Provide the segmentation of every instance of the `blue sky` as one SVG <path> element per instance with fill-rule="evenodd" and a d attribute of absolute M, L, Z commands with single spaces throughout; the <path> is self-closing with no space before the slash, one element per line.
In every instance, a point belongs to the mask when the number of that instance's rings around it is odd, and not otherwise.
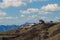
<path fill-rule="evenodd" d="M 42 20 L 48 21 L 52 20 L 55 21 L 59 20 L 60 16 L 60 0 L 28 0 L 30 1 L 26 0 L 0 0 L 0 24 L 7 25 L 19 24 L 20 25 L 26 22 L 32 22 L 30 23 L 37 22 L 38 22 L 39 19 L 44 19 Z"/>

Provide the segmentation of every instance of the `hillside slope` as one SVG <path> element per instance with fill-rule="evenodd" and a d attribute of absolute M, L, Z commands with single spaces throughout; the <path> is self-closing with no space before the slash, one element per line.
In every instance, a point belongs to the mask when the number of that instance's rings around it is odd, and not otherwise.
<path fill-rule="evenodd" d="M 7 32 L 0 33 L 0 36 L 2 36 L 2 39 L 5 40 L 60 40 L 60 23 L 48 23 L 42 24 L 38 23 L 38 24 L 33 25 L 29 27 L 22 27 L 16 30 L 12 30 Z M 10 35 L 12 37 L 9 37 Z M 8 37 L 6 37 L 7 35 Z M 4 36 L 5 36 L 5 37 L 4 38 Z"/>

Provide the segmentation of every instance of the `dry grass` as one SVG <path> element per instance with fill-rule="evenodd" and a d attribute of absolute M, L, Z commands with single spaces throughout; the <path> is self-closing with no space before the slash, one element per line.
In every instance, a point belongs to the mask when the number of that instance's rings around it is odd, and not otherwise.
<path fill-rule="evenodd" d="M 10 35 L 8 34 L 13 34 L 18 33 L 16 34 L 20 36 L 14 36 L 16 37 L 11 39 L 11 38 L 8 39 L 11 40 L 9 39 L 14 40 L 43 40 L 41 39 L 46 40 L 60 40 L 60 33 L 55 35 L 56 36 L 50 37 L 50 35 L 56 30 L 60 29 L 60 23 L 56 23 L 58 24 L 52 26 L 49 28 L 47 29 L 49 30 L 42 29 L 45 27 L 51 24 L 52 23 L 48 24 L 37 24 L 30 27 L 24 28 L 26 27 L 20 28 L 17 30 L 20 32 L 16 32 L 16 30 L 12 30 L 7 32 L 0 33 L 1 34 L 3 34 L 7 36 L 7 34 Z M 43 35 L 45 35 L 46 37 L 45 33 L 46 35 L 46 32 L 50 33 L 48 35 L 49 37 L 46 39 L 44 39 Z"/>

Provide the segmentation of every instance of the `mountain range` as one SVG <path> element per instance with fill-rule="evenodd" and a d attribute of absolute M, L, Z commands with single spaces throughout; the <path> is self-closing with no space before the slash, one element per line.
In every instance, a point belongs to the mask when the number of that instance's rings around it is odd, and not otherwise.
<path fill-rule="evenodd" d="M 0 39 L 5 40 L 60 40 L 60 22 L 55 22 L 57 23 L 39 23 L 35 24 L 30 27 L 27 26 L 27 29 L 25 26 L 17 29 L 16 30 L 12 30 L 5 32 L 0 32 Z M 30 26 L 30 25 L 29 24 L 29 26 Z"/>

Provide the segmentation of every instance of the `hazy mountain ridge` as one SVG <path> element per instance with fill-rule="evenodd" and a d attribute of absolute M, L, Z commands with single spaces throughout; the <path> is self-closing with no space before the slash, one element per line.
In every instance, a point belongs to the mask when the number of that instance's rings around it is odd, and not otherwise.
<path fill-rule="evenodd" d="M 6 32 L 0 33 L 0 34 L 4 34 L 6 36 L 10 36 L 10 35 L 15 37 L 7 37 L 2 39 L 7 40 L 60 40 L 60 23 L 37 23 L 37 24 L 26 26 L 28 27 L 23 27 L 16 29 L 18 30 L 13 30 Z M 29 28 L 29 26 L 30 26 L 30 27 Z"/>
<path fill-rule="evenodd" d="M 5 32 L 11 30 L 13 30 L 19 28 L 20 25 L 0 25 L 0 32 Z"/>

